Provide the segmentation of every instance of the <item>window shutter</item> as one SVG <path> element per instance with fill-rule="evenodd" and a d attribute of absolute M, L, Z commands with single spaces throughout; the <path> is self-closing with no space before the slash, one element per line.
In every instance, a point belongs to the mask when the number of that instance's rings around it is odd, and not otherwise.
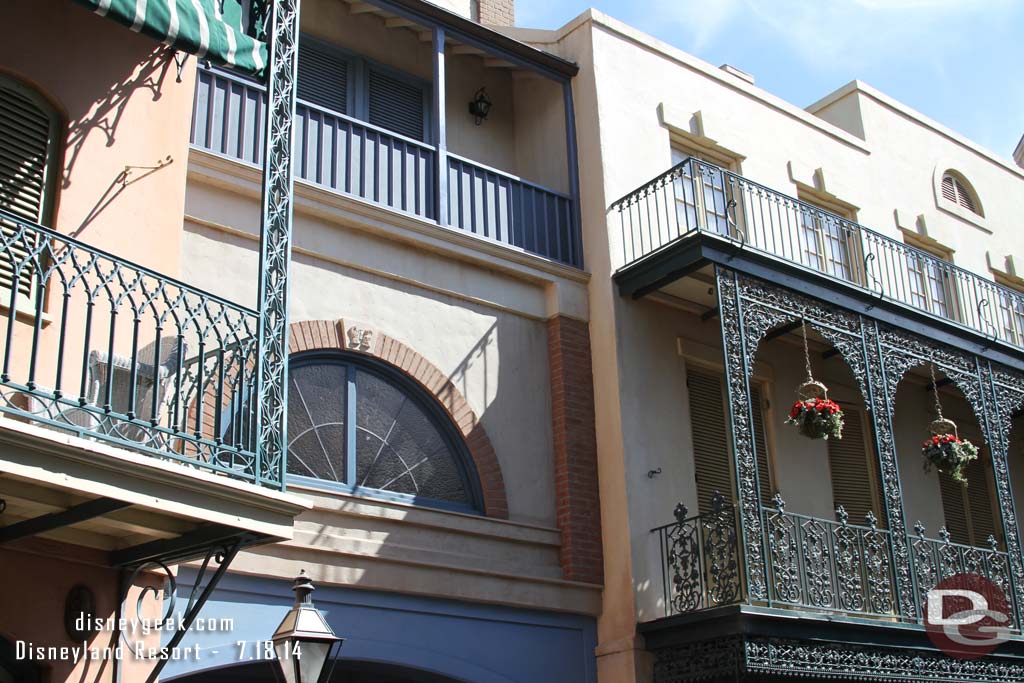
<path fill-rule="evenodd" d="M 997 539 L 1001 539 L 1001 534 L 997 532 L 997 524 L 993 510 L 993 498 L 992 493 L 993 479 L 988 466 L 988 455 L 987 448 L 979 448 L 979 458 L 970 464 L 966 470 L 966 475 L 970 484 L 966 492 L 973 536 L 973 545 L 980 547 L 988 547 L 987 539 L 991 535 Z"/>
<path fill-rule="evenodd" d="M 943 196 L 946 199 L 952 202 L 956 203 L 957 199 L 956 194 L 956 190 L 954 186 L 954 178 L 948 174 L 943 176 L 941 187 Z"/>
<path fill-rule="evenodd" d="M 769 455 L 764 413 L 765 407 L 762 388 L 759 384 L 751 383 L 750 387 L 754 429 L 754 435 L 758 467 L 760 497 L 763 505 L 770 505 L 775 492 L 773 484 Z"/>
<path fill-rule="evenodd" d="M 708 512 L 711 497 L 716 490 L 728 500 L 733 500 L 732 465 L 723 375 L 718 373 L 688 366 L 688 389 L 699 511 Z M 763 503 L 768 504 L 774 494 L 772 483 L 764 414 L 763 390 L 760 385 L 751 383 L 751 403 L 753 408 L 755 445 L 757 453 L 760 493 Z"/>
<path fill-rule="evenodd" d="M 883 517 L 876 505 L 877 500 L 872 479 L 868 473 L 877 470 L 873 450 L 868 447 L 865 437 L 864 414 L 859 408 L 844 405 L 844 426 L 842 439 L 829 439 L 827 443 L 834 503 L 836 506 L 842 505 L 848 514 L 852 524 L 864 525 L 866 515 L 870 512 L 879 518 Z"/>
<path fill-rule="evenodd" d="M 347 114 L 349 61 L 346 56 L 331 47 L 310 39 L 303 35 L 300 39 L 297 72 L 297 95 L 298 99 L 335 112 Z"/>
<path fill-rule="evenodd" d="M 977 213 L 975 205 L 970 193 L 964 185 L 958 180 L 954 178 L 954 182 L 956 186 L 959 204 L 974 213 Z"/>
<path fill-rule="evenodd" d="M 970 530 L 967 513 L 964 488 L 947 474 L 939 472 L 938 476 L 943 507 L 945 524 L 953 542 L 970 545 L 971 541 Z"/>
<path fill-rule="evenodd" d="M 728 500 L 733 499 L 731 470 L 724 405 L 722 379 L 718 374 L 687 366 L 687 377 L 694 462 L 699 512 L 709 512 L 711 496 L 717 490 Z"/>
<path fill-rule="evenodd" d="M 48 220 L 46 213 L 51 159 L 49 157 L 53 133 L 53 119 L 30 98 L 4 82 L 0 81 L 0 208 L 33 223 L 42 223 Z M 0 230 L 4 246 L 0 260 L 0 287 L 10 288 L 13 282 L 15 266 L 35 247 L 35 235 L 19 237 L 17 225 L 0 220 Z M 32 269 L 23 267 L 18 277 L 18 290 L 27 296 L 31 293 L 33 274 Z"/>
<path fill-rule="evenodd" d="M 401 79 L 393 77 L 376 69 L 370 68 L 368 78 L 368 119 L 371 124 L 379 126 L 417 140 L 424 140 L 424 92 L 423 88 Z"/>

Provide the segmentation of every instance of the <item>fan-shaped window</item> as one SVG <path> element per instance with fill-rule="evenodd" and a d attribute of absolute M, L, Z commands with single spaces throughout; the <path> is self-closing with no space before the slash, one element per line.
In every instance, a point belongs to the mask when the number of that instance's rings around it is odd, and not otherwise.
<path fill-rule="evenodd" d="M 978 215 L 982 215 L 979 203 L 973 191 L 970 187 L 969 183 L 960 176 L 951 171 L 947 171 L 943 176 L 941 184 L 941 189 L 943 198 L 968 210 Z"/>
<path fill-rule="evenodd" d="M 305 481 L 337 490 L 367 494 L 449 508 L 479 510 L 480 493 L 477 476 L 460 435 L 443 409 L 419 384 L 389 366 L 370 358 L 342 352 L 299 354 L 291 360 L 288 401 L 288 474 Z"/>

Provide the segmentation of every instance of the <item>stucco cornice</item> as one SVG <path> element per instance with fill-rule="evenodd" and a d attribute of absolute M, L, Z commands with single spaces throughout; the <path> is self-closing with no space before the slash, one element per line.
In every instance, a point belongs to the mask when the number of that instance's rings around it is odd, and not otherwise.
<path fill-rule="evenodd" d="M 952 142 L 1010 172 L 1019 177 L 1024 179 L 1024 170 L 1014 165 L 1013 161 L 1003 157 L 939 123 L 890 96 L 859 80 L 853 80 L 807 107 L 807 112 L 814 114 L 852 94 L 859 93 L 880 105 L 945 138 Z"/>
<path fill-rule="evenodd" d="M 591 8 L 556 30 L 545 32 L 528 29 L 510 29 L 507 33 L 521 40 L 537 44 L 555 43 L 582 26 L 589 23 L 700 74 L 726 87 L 758 101 L 769 107 L 806 125 L 820 133 L 867 154 L 871 152 L 869 146 L 862 140 L 842 129 L 813 115 L 807 111 L 679 49 L 595 9 Z"/>

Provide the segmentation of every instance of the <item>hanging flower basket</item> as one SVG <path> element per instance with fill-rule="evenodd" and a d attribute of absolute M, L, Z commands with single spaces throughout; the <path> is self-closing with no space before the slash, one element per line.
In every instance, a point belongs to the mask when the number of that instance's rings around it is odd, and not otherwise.
<path fill-rule="evenodd" d="M 812 397 L 812 398 L 796 400 L 785 423 L 797 426 L 801 434 L 812 439 L 842 439 L 843 413 L 839 405 L 832 400 L 822 397 Z"/>
<path fill-rule="evenodd" d="M 969 483 L 964 475 L 964 471 L 971 461 L 975 460 L 978 456 L 978 448 L 969 441 L 959 438 L 956 432 L 956 425 L 951 420 L 940 418 L 932 423 L 930 430 L 932 434 L 931 438 L 924 441 L 922 445 L 922 454 L 925 459 L 925 470 L 929 471 L 933 465 L 939 472 L 949 474 L 953 480 L 965 486 Z"/>

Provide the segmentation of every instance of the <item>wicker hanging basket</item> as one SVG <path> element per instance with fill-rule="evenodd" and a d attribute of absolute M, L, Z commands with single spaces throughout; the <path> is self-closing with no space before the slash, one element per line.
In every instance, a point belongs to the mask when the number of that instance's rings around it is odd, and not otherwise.
<path fill-rule="evenodd" d="M 827 387 L 822 383 L 811 379 L 800 386 L 797 391 L 797 395 L 800 400 L 807 400 L 814 398 L 827 399 Z"/>
<path fill-rule="evenodd" d="M 953 421 L 943 417 L 941 417 L 932 422 L 929 429 L 930 433 L 934 436 L 940 436 L 948 434 L 958 435 L 957 425 Z"/>

